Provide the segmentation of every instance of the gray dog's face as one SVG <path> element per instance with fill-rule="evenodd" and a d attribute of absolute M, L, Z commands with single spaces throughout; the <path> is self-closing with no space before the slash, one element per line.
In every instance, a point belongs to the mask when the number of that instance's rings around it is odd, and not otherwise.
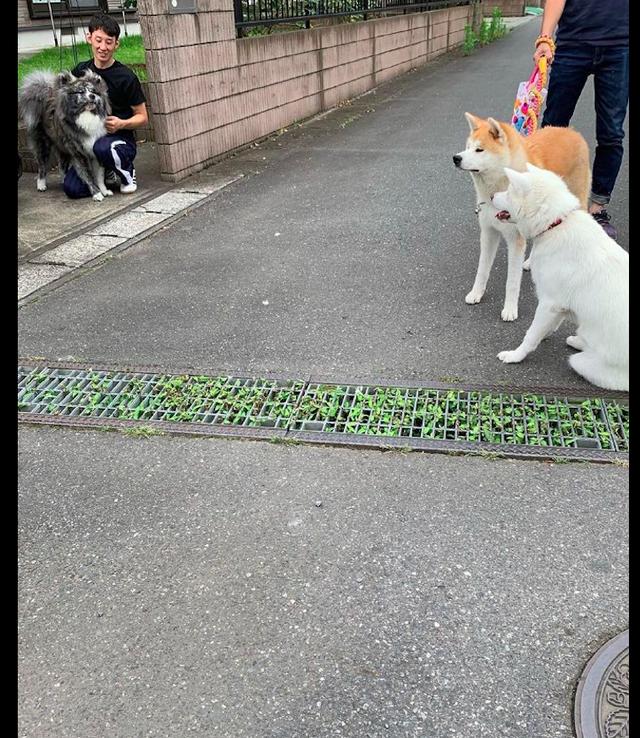
<path fill-rule="evenodd" d="M 86 71 L 83 75 L 77 78 L 65 71 L 58 76 L 58 94 L 64 97 L 64 105 L 66 112 L 74 117 L 85 111 L 92 112 L 99 116 L 103 117 L 109 114 L 107 90 L 106 84 L 102 78 L 90 71 Z"/>

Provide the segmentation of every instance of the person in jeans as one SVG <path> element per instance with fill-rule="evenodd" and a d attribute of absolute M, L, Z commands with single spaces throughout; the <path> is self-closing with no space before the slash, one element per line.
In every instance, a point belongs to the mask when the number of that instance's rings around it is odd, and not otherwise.
<path fill-rule="evenodd" d="M 105 14 L 97 14 L 89 20 L 87 40 L 92 50 L 93 59 L 79 63 L 71 72 L 78 77 L 86 68 L 99 75 L 106 81 L 113 114 L 105 119 L 107 135 L 96 140 L 93 148 L 97 158 L 105 168 L 105 185 L 110 188 L 118 188 L 122 194 L 134 193 L 137 188 L 134 160 L 137 152 L 134 130 L 149 123 L 145 97 L 138 79 L 131 69 L 113 58 L 119 44 L 120 27 L 116 20 Z M 63 185 L 65 193 L 72 198 L 90 197 L 89 189 L 71 166 L 66 172 Z"/>
<path fill-rule="evenodd" d="M 534 59 L 536 63 L 543 54 L 551 66 L 546 104 L 541 126 L 568 126 L 588 77 L 593 74 L 594 80 L 597 143 L 593 168 L 589 211 L 611 237 L 617 239 L 617 233 L 606 210 L 619 172 L 623 156 L 624 123 L 629 98 L 629 0 L 546 0 L 540 35 L 536 40 Z M 552 36 L 556 30 L 555 42 Z"/>

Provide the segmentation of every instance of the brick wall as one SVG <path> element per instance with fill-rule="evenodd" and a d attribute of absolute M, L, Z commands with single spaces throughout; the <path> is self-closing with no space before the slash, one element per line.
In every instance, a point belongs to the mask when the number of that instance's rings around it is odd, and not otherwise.
<path fill-rule="evenodd" d="M 491 16 L 494 7 L 499 7 L 503 17 L 524 16 L 527 2 L 523 0 L 483 0 L 484 16 Z M 535 5 L 536 3 L 532 1 L 531 5 Z"/>
<path fill-rule="evenodd" d="M 465 24 L 471 23 L 472 7 L 467 6 L 347 23 L 258 37 L 236 38 L 232 0 L 198 0 L 198 14 L 167 15 L 167 0 L 138 0 L 138 14 L 147 52 L 149 99 L 154 111 L 154 133 L 160 158 L 162 177 L 175 182 L 207 166 L 221 155 L 360 94 L 393 77 L 425 63 L 463 42 Z"/>

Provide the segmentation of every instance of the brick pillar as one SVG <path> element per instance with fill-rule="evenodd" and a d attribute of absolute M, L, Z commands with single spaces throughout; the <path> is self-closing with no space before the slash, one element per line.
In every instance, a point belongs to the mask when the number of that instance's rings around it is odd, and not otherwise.
<path fill-rule="evenodd" d="M 197 0 L 198 13 L 169 14 L 169 0 L 138 0 L 138 16 L 145 47 L 150 105 L 154 112 L 154 133 L 160 159 L 162 179 L 175 182 L 204 167 L 224 150 L 215 134 L 215 128 L 221 124 L 211 113 L 211 106 L 205 107 L 221 96 L 225 84 L 220 71 L 237 66 L 236 35 L 233 0 Z"/>

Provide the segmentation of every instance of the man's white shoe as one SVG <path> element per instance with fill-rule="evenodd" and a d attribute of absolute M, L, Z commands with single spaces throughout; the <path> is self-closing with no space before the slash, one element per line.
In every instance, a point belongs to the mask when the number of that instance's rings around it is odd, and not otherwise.
<path fill-rule="evenodd" d="M 132 182 L 128 184 L 121 184 L 120 189 L 120 193 L 128 194 L 136 192 L 137 188 L 135 169 L 132 176 Z"/>

